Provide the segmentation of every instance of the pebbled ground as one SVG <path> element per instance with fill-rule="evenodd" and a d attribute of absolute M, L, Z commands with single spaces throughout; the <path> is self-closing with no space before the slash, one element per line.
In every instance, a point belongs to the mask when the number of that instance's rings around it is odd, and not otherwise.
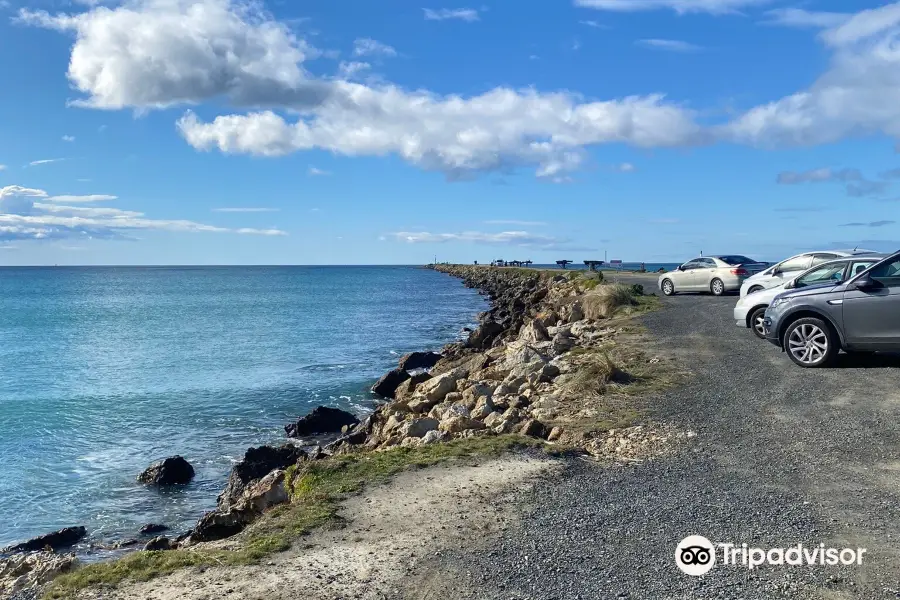
<path fill-rule="evenodd" d="M 468 545 L 430 557 L 406 582 L 405 598 L 564 599 L 634 598 L 663 599 L 698 598 L 900 598 L 900 356 L 851 357 L 843 354 L 834 369 L 808 371 L 795 366 L 776 348 L 734 325 L 731 316 L 735 296 L 680 295 L 665 299 L 665 309 L 643 319 L 655 342 L 692 372 L 686 383 L 651 401 L 653 415 L 699 434 L 678 456 L 614 468 L 572 458 L 563 471 L 518 494 L 523 513 L 517 526 L 485 540 L 474 537 Z M 797 544 L 868 548 L 862 567 L 765 566 L 753 571 L 719 564 L 701 579 L 682 574 L 673 563 L 676 544 L 689 534 L 759 547 L 785 547 Z M 643 282 L 649 291 L 655 287 L 655 278 Z"/>

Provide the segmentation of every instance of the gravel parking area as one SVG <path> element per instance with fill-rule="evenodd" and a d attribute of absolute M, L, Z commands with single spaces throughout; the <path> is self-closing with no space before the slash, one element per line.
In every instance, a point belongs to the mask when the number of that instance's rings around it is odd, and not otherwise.
<path fill-rule="evenodd" d="M 474 539 L 467 549 L 430 557 L 408 581 L 408 598 L 594 599 L 599 598 L 899 598 L 900 586 L 900 356 L 851 357 L 842 354 L 834 369 L 808 371 L 795 366 L 776 348 L 734 325 L 731 316 L 735 296 L 680 295 L 665 299 L 665 309 L 643 319 L 662 351 L 676 356 L 691 373 L 686 383 L 651 401 L 654 416 L 699 434 L 678 456 L 613 468 L 571 458 L 565 470 L 520 495 L 525 508 L 520 524 L 498 538 Z M 750 571 L 745 567 L 718 564 L 704 577 L 691 577 L 678 570 L 673 559 L 678 541 L 693 533 L 720 542 L 746 543 L 752 547 L 825 546 L 867 548 L 862 566 L 766 566 Z M 628 281 L 644 283 L 648 291 L 655 289 L 655 277 L 630 276 Z"/>

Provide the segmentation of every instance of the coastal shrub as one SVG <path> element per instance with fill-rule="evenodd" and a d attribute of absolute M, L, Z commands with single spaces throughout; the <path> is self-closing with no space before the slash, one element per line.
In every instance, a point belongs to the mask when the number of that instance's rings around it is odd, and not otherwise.
<path fill-rule="evenodd" d="M 620 308 L 634 305 L 635 301 L 632 289 L 628 285 L 618 284 L 611 284 L 596 287 L 593 291 L 584 295 L 582 302 L 585 317 L 592 320 L 611 317 Z"/>
<path fill-rule="evenodd" d="M 621 369 L 612 358 L 608 352 L 597 349 L 592 349 L 582 353 L 578 366 L 564 381 L 562 387 L 566 395 L 588 399 L 595 399 L 604 394 L 609 384 L 614 383 L 628 383 L 630 379 L 626 372 Z"/>

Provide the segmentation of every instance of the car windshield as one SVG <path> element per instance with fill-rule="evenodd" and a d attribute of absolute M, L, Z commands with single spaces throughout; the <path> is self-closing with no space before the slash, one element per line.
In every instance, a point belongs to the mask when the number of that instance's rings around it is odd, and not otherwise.
<path fill-rule="evenodd" d="M 722 261 L 730 265 L 751 264 L 757 262 L 745 256 L 737 255 L 727 255 L 725 256 L 718 256 L 717 258 Z"/>
<path fill-rule="evenodd" d="M 822 266 L 812 270 L 798 278 L 795 284 L 796 288 L 828 282 L 839 283 L 843 280 L 843 274 L 846 267 L 846 261 L 839 263 L 834 263 Z"/>

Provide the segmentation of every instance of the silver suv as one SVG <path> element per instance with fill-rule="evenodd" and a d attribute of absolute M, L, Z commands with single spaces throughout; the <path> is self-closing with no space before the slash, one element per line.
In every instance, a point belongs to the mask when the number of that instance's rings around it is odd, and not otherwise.
<path fill-rule="evenodd" d="M 775 297 L 766 312 L 763 323 L 766 337 L 770 342 L 782 348 L 795 363 L 803 367 L 820 367 L 829 364 L 841 349 L 852 352 L 900 351 L 900 251 L 859 273 L 845 273 L 840 280 L 787 291 Z"/>

